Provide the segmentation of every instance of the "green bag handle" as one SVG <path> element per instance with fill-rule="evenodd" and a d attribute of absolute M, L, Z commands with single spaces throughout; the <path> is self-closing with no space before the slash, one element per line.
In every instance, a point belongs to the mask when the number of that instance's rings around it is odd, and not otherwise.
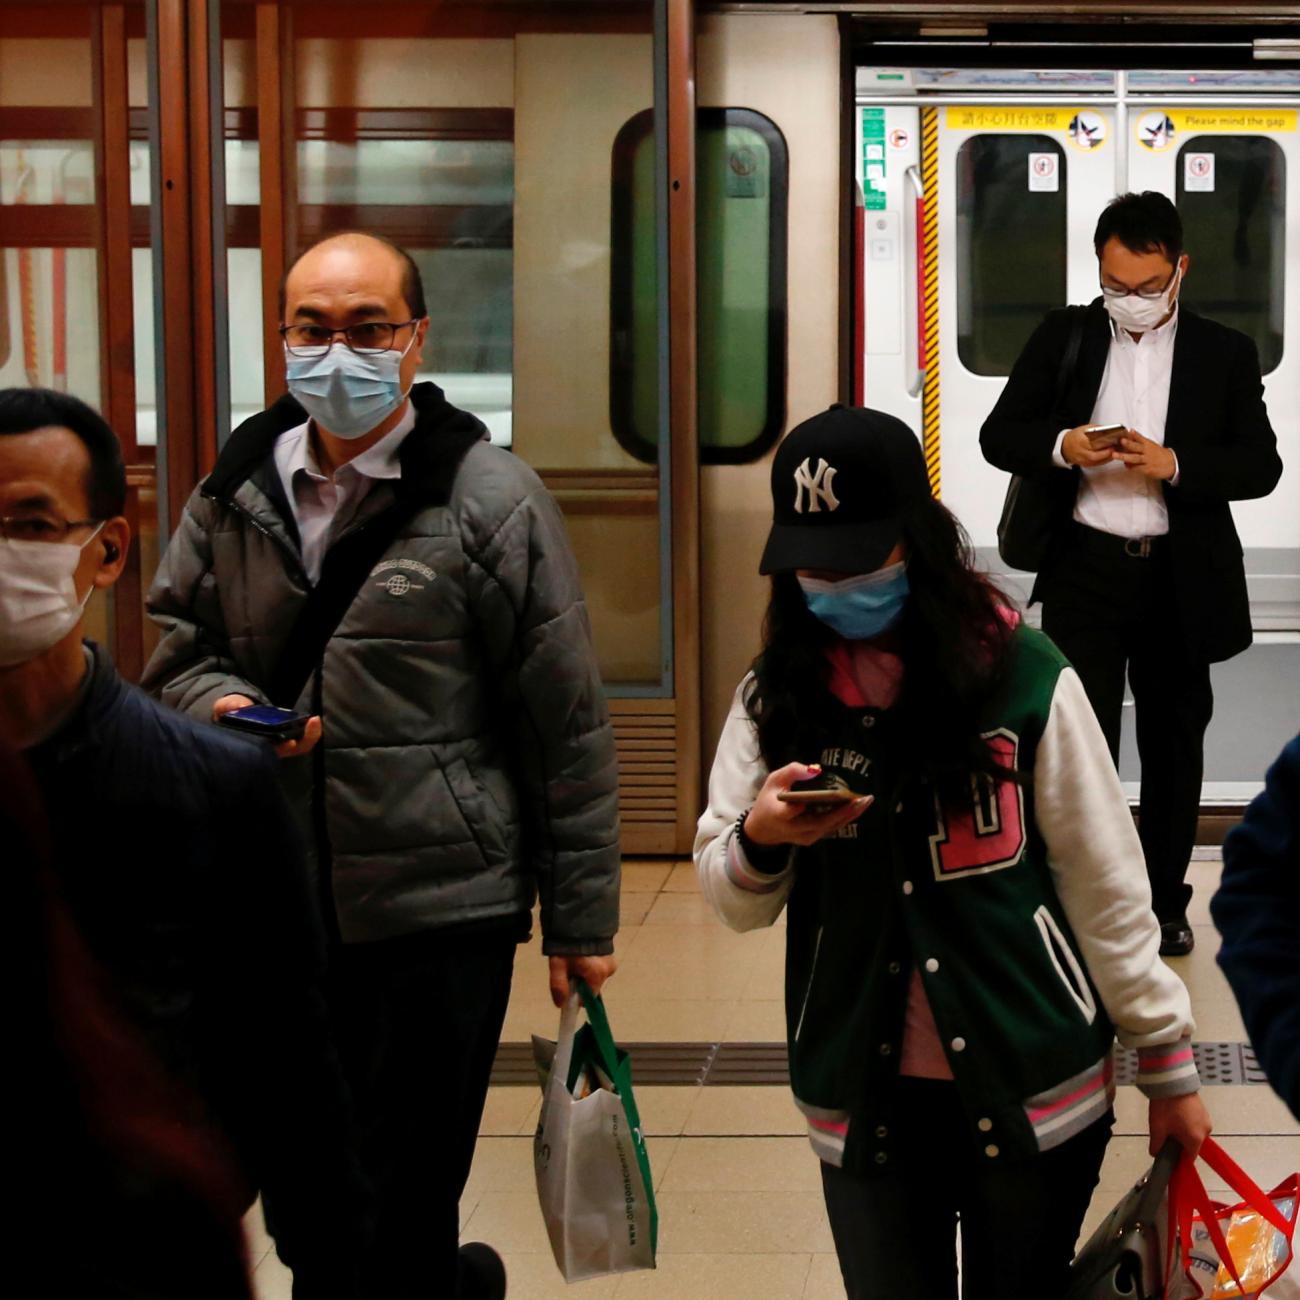
<path fill-rule="evenodd" d="M 602 998 L 592 990 L 586 981 L 579 977 L 575 983 L 591 1030 L 591 1038 L 598 1054 L 600 1063 L 610 1078 L 621 1083 L 628 1072 L 626 1054 L 620 1051 L 610 1029 Z"/>

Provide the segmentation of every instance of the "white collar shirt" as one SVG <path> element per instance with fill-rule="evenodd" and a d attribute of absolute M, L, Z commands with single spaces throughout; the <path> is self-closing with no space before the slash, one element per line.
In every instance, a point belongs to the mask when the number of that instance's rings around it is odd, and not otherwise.
<path fill-rule="evenodd" d="M 310 420 L 279 435 L 274 446 L 274 462 L 297 525 L 304 568 L 313 586 L 319 579 L 326 551 L 345 529 L 376 482 L 401 479 L 399 454 L 402 444 L 415 425 L 415 411 L 409 401 L 398 424 L 371 447 L 327 476 L 320 468 L 312 445 Z"/>
<path fill-rule="evenodd" d="M 1121 423 L 1159 444 L 1164 445 L 1178 313 L 1177 307 L 1169 320 L 1157 328 L 1143 333 L 1136 341 L 1126 330 L 1112 326 L 1108 357 L 1090 422 L 1095 425 Z M 1128 539 L 1161 536 L 1170 531 L 1163 482 L 1129 470 L 1122 462 L 1112 461 L 1099 467 L 1082 469 L 1073 518 L 1085 526 Z"/>

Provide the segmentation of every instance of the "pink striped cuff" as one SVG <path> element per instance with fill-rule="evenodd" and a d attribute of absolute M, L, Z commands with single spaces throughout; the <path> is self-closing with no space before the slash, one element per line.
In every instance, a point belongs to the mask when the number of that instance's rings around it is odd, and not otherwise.
<path fill-rule="evenodd" d="M 1200 1081 L 1189 1036 L 1175 1043 L 1138 1048 L 1138 1071 L 1137 1086 L 1149 1098 L 1185 1095 L 1200 1090 Z"/>
<path fill-rule="evenodd" d="M 790 862 L 788 858 L 785 868 L 778 874 L 754 871 L 740 846 L 738 837 L 733 829 L 728 842 L 725 857 L 725 865 L 728 878 L 736 886 L 747 891 L 760 894 L 772 893 L 779 888 L 790 870 Z"/>

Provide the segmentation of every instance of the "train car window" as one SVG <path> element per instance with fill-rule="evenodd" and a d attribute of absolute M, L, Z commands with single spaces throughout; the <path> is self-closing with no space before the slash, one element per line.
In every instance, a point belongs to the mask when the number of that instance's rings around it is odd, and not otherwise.
<path fill-rule="evenodd" d="M 772 120 L 749 109 L 699 109 L 697 140 L 697 225 L 699 420 L 701 460 L 706 463 L 739 463 L 759 458 L 778 436 L 785 417 L 786 235 L 788 160 L 784 138 Z M 617 440 L 632 455 L 651 463 L 657 459 L 658 424 L 653 115 L 648 110 L 632 118 L 620 131 L 613 149 L 610 421 Z"/>
<path fill-rule="evenodd" d="M 1278 368 L 1283 353 L 1286 250 L 1286 159 L 1277 141 L 1261 136 L 1212 135 L 1192 137 L 1180 149 L 1176 168 L 1178 209 L 1183 220 L 1186 246 L 1194 261 L 1182 297 L 1190 307 L 1250 335 L 1257 344 L 1263 374 Z"/>
<path fill-rule="evenodd" d="M 976 375 L 1007 376 L 1030 335 L 1047 311 L 1067 303 L 1067 172 L 1065 152 L 1057 141 L 1042 134 L 977 134 L 960 146 L 956 161 L 956 199 L 958 352 L 963 365 Z M 1034 162 L 1043 155 L 1055 155 L 1055 189 L 1034 184 Z"/>

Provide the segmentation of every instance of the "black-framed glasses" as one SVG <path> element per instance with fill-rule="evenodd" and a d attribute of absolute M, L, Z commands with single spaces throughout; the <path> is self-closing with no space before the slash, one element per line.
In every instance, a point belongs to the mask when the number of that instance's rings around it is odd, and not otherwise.
<path fill-rule="evenodd" d="M 95 519 L 79 520 L 66 520 L 56 515 L 39 513 L 15 516 L 0 516 L 0 536 L 9 541 L 62 543 L 66 540 L 69 533 L 78 528 L 95 526 L 103 522 Z"/>
<path fill-rule="evenodd" d="M 1154 301 L 1163 297 L 1169 290 L 1178 274 L 1178 267 L 1176 266 L 1163 286 L 1157 289 L 1147 290 L 1135 290 L 1111 286 L 1101 283 L 1102 293 L 1106 300 L 1114 301 L 1131 296 L 1147 301 Z"/>
<path fill-rule="evenodd" d="M 298 323 L 280 326 L 279 331 L 288 350 L 296 356 L 321 356 L 328 352 L 336 337 L 342 336 L 348 349 L 363 355 L 383 352 L 391 349 L 398 330 L 417 323 L 419 317 L 402 322 L 371 321 L 357 323 L 341 329 L 335 329 L 316 323 Z"/>

